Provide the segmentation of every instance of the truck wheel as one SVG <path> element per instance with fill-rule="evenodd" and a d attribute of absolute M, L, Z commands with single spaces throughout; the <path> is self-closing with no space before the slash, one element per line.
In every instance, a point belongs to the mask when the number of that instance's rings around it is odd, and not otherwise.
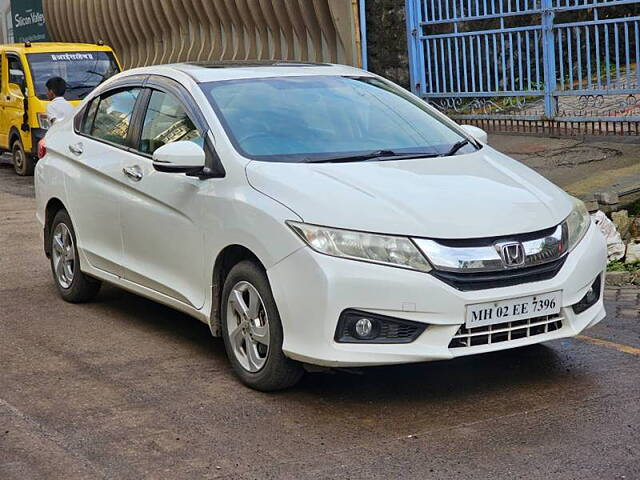
<path fill-rule="evenodd" d="M 17 138 L 14 142 L 11 149 L 14 169 L 17 174 L 21 176 L 33 176 L 35 164 L 33 157 L 25 152 L 21 140 Z"/>

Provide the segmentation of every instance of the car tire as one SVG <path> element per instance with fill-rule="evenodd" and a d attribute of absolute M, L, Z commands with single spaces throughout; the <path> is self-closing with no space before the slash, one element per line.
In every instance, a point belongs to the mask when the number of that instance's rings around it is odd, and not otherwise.
<path fill-rule="evenodd" d="M 227 354 L 235 373 L 245 385 L 260 391 L 272 391 L 284 389 L 295 385 L 303 375 L 303 369 L 300 364 L 286 357 L 282 351 L 283 335 L 282 325 L 266 274 L 262 268 L 252 261 L 242 261 L 234 266 L 225 279 L 222 296 L 221 315 L 222 334 Z"/>
<path fill-rule="evenodd" d="M 12 145 L 11 150 L 14 169 L 17 174 L 21 176 L 32 176 L 34 172 L 35 162 L 32 156 L 26 153 L 20 139 L 16 139 Z"/>
<path fill-rule="evenodd" d="M 70 217 L 64 209 L 56 214 L 52 223 L 49 237 L 50 245 L 50 264 L 55 283 L 62 298 L 67 302 L 76 303 L 86 302 L 95 298 L 101 288 L 101 282 L 83 273 L 80 269 L 80 265 L 75 232 Z"/>

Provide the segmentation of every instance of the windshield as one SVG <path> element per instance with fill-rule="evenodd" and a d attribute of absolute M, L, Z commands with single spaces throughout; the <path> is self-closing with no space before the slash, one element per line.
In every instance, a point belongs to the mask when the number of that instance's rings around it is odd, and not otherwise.
<path fill-rule="evenodd" d="M 446 124 L 425 104 L 389 82 L 369 77 L 305 76 L 234 80 L 204 83 L 201 87 L 215 109 L 236 149 L 243 155 L 256 160 L 292 162 L 303 162 L 352 157 L 356 160 L 393 158 L 390 153 L 399 155 L 415 153 L 443 155 L 466 138 L 454 128 Z M 471 142 L 456 148 L 454 153 L 467 153 L 477 149 Z M 371 152 L 385 152 L 380 158 Z"/>
<path fill-rule="evenodd" d="M 27 54 L 36 95 L 40 99 L 47 100 L 45 83 L 52 77 L 61 77 L 67 82 L 67 90 L 64 96 L 67 100 L 73 100 L 82 99 L 98 85 L 106 79 L 119 72 L 119 69 L 112 54 L 104 51 L 94 52 L 71 52 L 39 53 Z"/>

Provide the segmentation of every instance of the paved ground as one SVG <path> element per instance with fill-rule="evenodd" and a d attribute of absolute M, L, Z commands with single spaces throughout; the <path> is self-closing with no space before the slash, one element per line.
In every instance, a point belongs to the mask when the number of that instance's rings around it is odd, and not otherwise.
<path fill-rule="evenodd" d="M 6 164 L 0 167 L 0 479 L 183 479 L 206 478 L 248 479 L 291 478 L 390 479 L 394 478 L 517 479 L 640 479 L 640 289 L 607 290 L 608 319 L 579 339 L 560 341 L 541 346 L 447 362 L 365 370 L 364 375 L 311 373 L 293 390 L 269 395 L 247 390 L 234 379 L 219 339 L 211 339 L 205 326 L 187 316 L 113 288 L 105 288 L 94 304 L 66 305 L 56 294 L 38 236 L 30 179 L 16 178 Z"/>
<path fill-rule="evenodd" d="M 618 182 L 632 180 L 636 183 L 640 183 L 640 139 L 636 137 L 612 137 L 612 141 L 585 141 L 567 138 L 544 138 L 521 135 L 490 134 L 489 139 L 492 146 L 501 151 L 524 163 L 569 192 L 574 195 L 586 194 L 598 189 L 610 187 Z"/>

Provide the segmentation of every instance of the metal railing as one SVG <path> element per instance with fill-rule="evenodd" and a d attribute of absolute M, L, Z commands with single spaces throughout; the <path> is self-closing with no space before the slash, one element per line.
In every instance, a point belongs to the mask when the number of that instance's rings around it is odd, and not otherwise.
<path fill-rule="evenodd" d="M 640 0 L 406 0 L 410 71 L 413 91 L 453 116 L 476 121 L 501 120 L 529 122 L 538 126 L 557 123 L 586 122 L 593 126 L 599 123 L 620 122 L 629 126 L 628 133 L 637 132 L 640 116 Z"/>

